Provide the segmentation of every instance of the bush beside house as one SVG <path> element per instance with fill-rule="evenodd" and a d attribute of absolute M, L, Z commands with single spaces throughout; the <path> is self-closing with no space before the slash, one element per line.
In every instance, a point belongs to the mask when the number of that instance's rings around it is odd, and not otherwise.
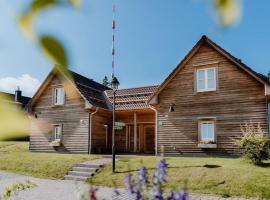
<path fill-rule="evenodd" d="M 268 160 L 270 157 L 270 152 L 269 147 L 270 143 L 269 139 L 264 132 L 259 124 L 256 125 L 251 122 L 247 123 L 244 124 L 246 125 L 241 126 L 241 130 L 243 134 L 243 135 L 239 141 L 237 141 L 237 142 L 241 149 L 241 151 L 244 157 L 250 160 L 256 165 L 261 165 L 264 160 Z"/>

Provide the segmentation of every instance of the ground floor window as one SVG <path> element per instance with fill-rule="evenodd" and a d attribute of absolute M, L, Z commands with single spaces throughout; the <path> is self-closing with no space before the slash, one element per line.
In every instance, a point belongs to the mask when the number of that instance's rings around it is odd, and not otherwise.
<path fill-rule="evenodd" d="M 53 130 L 53 140 L 56 141 L 60 141 L 62 137 L 62 125 L 60 124 L 56 124 L 58 125 L 54 125 Z"/>
<path fill-rule="evenodd" d="M 199 122 L 199 126 L 200 140 L 204 142 L 214 142 L 215 140 L 215 124 L 214 120 L 204 120 Z"/>

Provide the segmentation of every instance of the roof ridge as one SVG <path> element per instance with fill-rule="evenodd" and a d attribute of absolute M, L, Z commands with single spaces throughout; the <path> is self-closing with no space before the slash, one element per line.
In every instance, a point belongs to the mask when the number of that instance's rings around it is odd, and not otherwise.
<path fill-rule="evenodd" d="M 118 89 L 117 91 L 127 90 L 134 89 L 148 88 L 153 87 L 157 87 L 160 85 L 151 85 L 147 86 L 143 86 L 135 87 L 128 88 Z M 106 89 L 106 91 L 107 91 L 107 90 Z"/>

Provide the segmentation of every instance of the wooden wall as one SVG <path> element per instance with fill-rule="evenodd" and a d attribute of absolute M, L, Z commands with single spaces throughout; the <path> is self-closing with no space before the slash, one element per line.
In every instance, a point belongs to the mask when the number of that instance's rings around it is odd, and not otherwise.
<path fill-rule="evenodd" d="M 106 136 L 111 130 L 110 125 L 111 127 L 112 121 L 112 116 L 111 112 L 102 110 L 99 110 L 97 113 L 92 116 L 92 142 L 91 146 L 92 150 L 91 152 L 96 153 L 102 153 L 107 152 L 106 141 Z M 105 125 L 107 125 L 107 129 L 106 127 Z"/>
<path fill-rule="evenodd" d="M 260 124 L 267 133 L 267 114 L 266 99 L 264 95 L 264 86 L 242 70 L 235 66 L 219 53 L 207 45 L 203 45 L 199 50 L 169 83 L 159 95 L 159 103 L 156 107 L 158 111 L 158 152 L 163 145 L 166 153 L 235 153 L 236 148 L 234 139 L 239 137 L 241 133 L 240 129 L 240 125 L 247 121 L 251 121 Z M 205 92 L 197 93 L 195 89 L 194 76 L 196 68 L 194 65 L 209 62 L 218 62 L 218 64 L 208 65 L 202 67 L 217 66 L 218 73 L 217 77 L 218 81 L 217 91 L 211 92 Z M 205 150 L 197 147 L 198 139 L 198 119 L 202 117 L 216 117 L 216 128 L 218 148 Z M 169 108 L 171 104 L 175 104 L 175 111 L 169 113 Z"/>
<path fill-rule="evenodd" d="M 59 78 L 56 75 L 40 97 L 36 104 L 33 108 L 33 113 L 37 113 L 38 118 L 32 118 L 31 128 L 30 145 L 30 151 L 38 151 L 49 152 L 62 151 L 74 153 L 88 153 L 88 135 L 89 117 L 89 113 L 85 109 L 85 102 L 72 86 L 67 85 L 68 89 L 66 90 L 65 101 L 65 106 L 52 107 L 52 94 L 53 88 L 58 86 L 62 86 L 64 82 Z M 63 130 L 62 147 L 50 147 L 49 144 L 52 138 L 52 124 L 63 124 Z M 81 124 L 81 119 L 83 121 Z"/>

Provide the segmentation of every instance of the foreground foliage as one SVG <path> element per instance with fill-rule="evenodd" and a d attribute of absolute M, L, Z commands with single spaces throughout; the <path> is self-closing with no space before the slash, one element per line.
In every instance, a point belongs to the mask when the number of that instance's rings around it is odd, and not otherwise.
<path fill-rule="evenodd" d="M 4 170 L 32 176 L 40 178 L 54 178 L 59 179 L 63 178 L 72 166 L 78 163 L 88 160 L 100 158 L 98 156 L 90 155 L 92 156 L 86 155 L 62 154 L 48 153 L 33 153 L 28 150 L 29 146 L 29 142 L 0 142 L 0 170 Z"/>
<path fill-rule="evenodd" d="M 269 141 L 268 137 L 266 137 L 267 134 L 263 132 L 263 131 L 259 124 L 256 125 L 252 123 L 247 123 L 241 127 L 242 133 L 243 135 L 239 141 L 237 142 L 241 149 L 243 156 L 250 160 L 256 165 L 263 165 L 262 161 L 267 160 L 268 160 L 270 156 L 269 145 Z"/>
<path fill-rule="evenodd" d="M 186 183 L 189 192 L 220 195 L 225 197 L 232 196 L 255 197 L 270 199 L 270 162 L 266 163 L 264 167 L 255 166 L 244 160 L 239 158 L 215 158 L 211 157 L 199 158 L 185 158 L 181 157 L 177 158 L 170 157 L 165 159 L 169 165 L 167 181 L 163 188 L 175 191 L 180 191 Z M 123 181 L 127 173 L 132 173 L 134 177 L 138 172 L 141 166 L 145 166 L 150 174 L 154 172 L 159 158 L 153 157 L 143 157 L 139 158 L 123 159 L 118 161 L 116 167 L 117 173 L 112 174 L 110 165 L 106 166 L 102 172 L 98 174 L 90 181 L 93 185 L 99 185 L 113 187 L 125 187 Z"/>

